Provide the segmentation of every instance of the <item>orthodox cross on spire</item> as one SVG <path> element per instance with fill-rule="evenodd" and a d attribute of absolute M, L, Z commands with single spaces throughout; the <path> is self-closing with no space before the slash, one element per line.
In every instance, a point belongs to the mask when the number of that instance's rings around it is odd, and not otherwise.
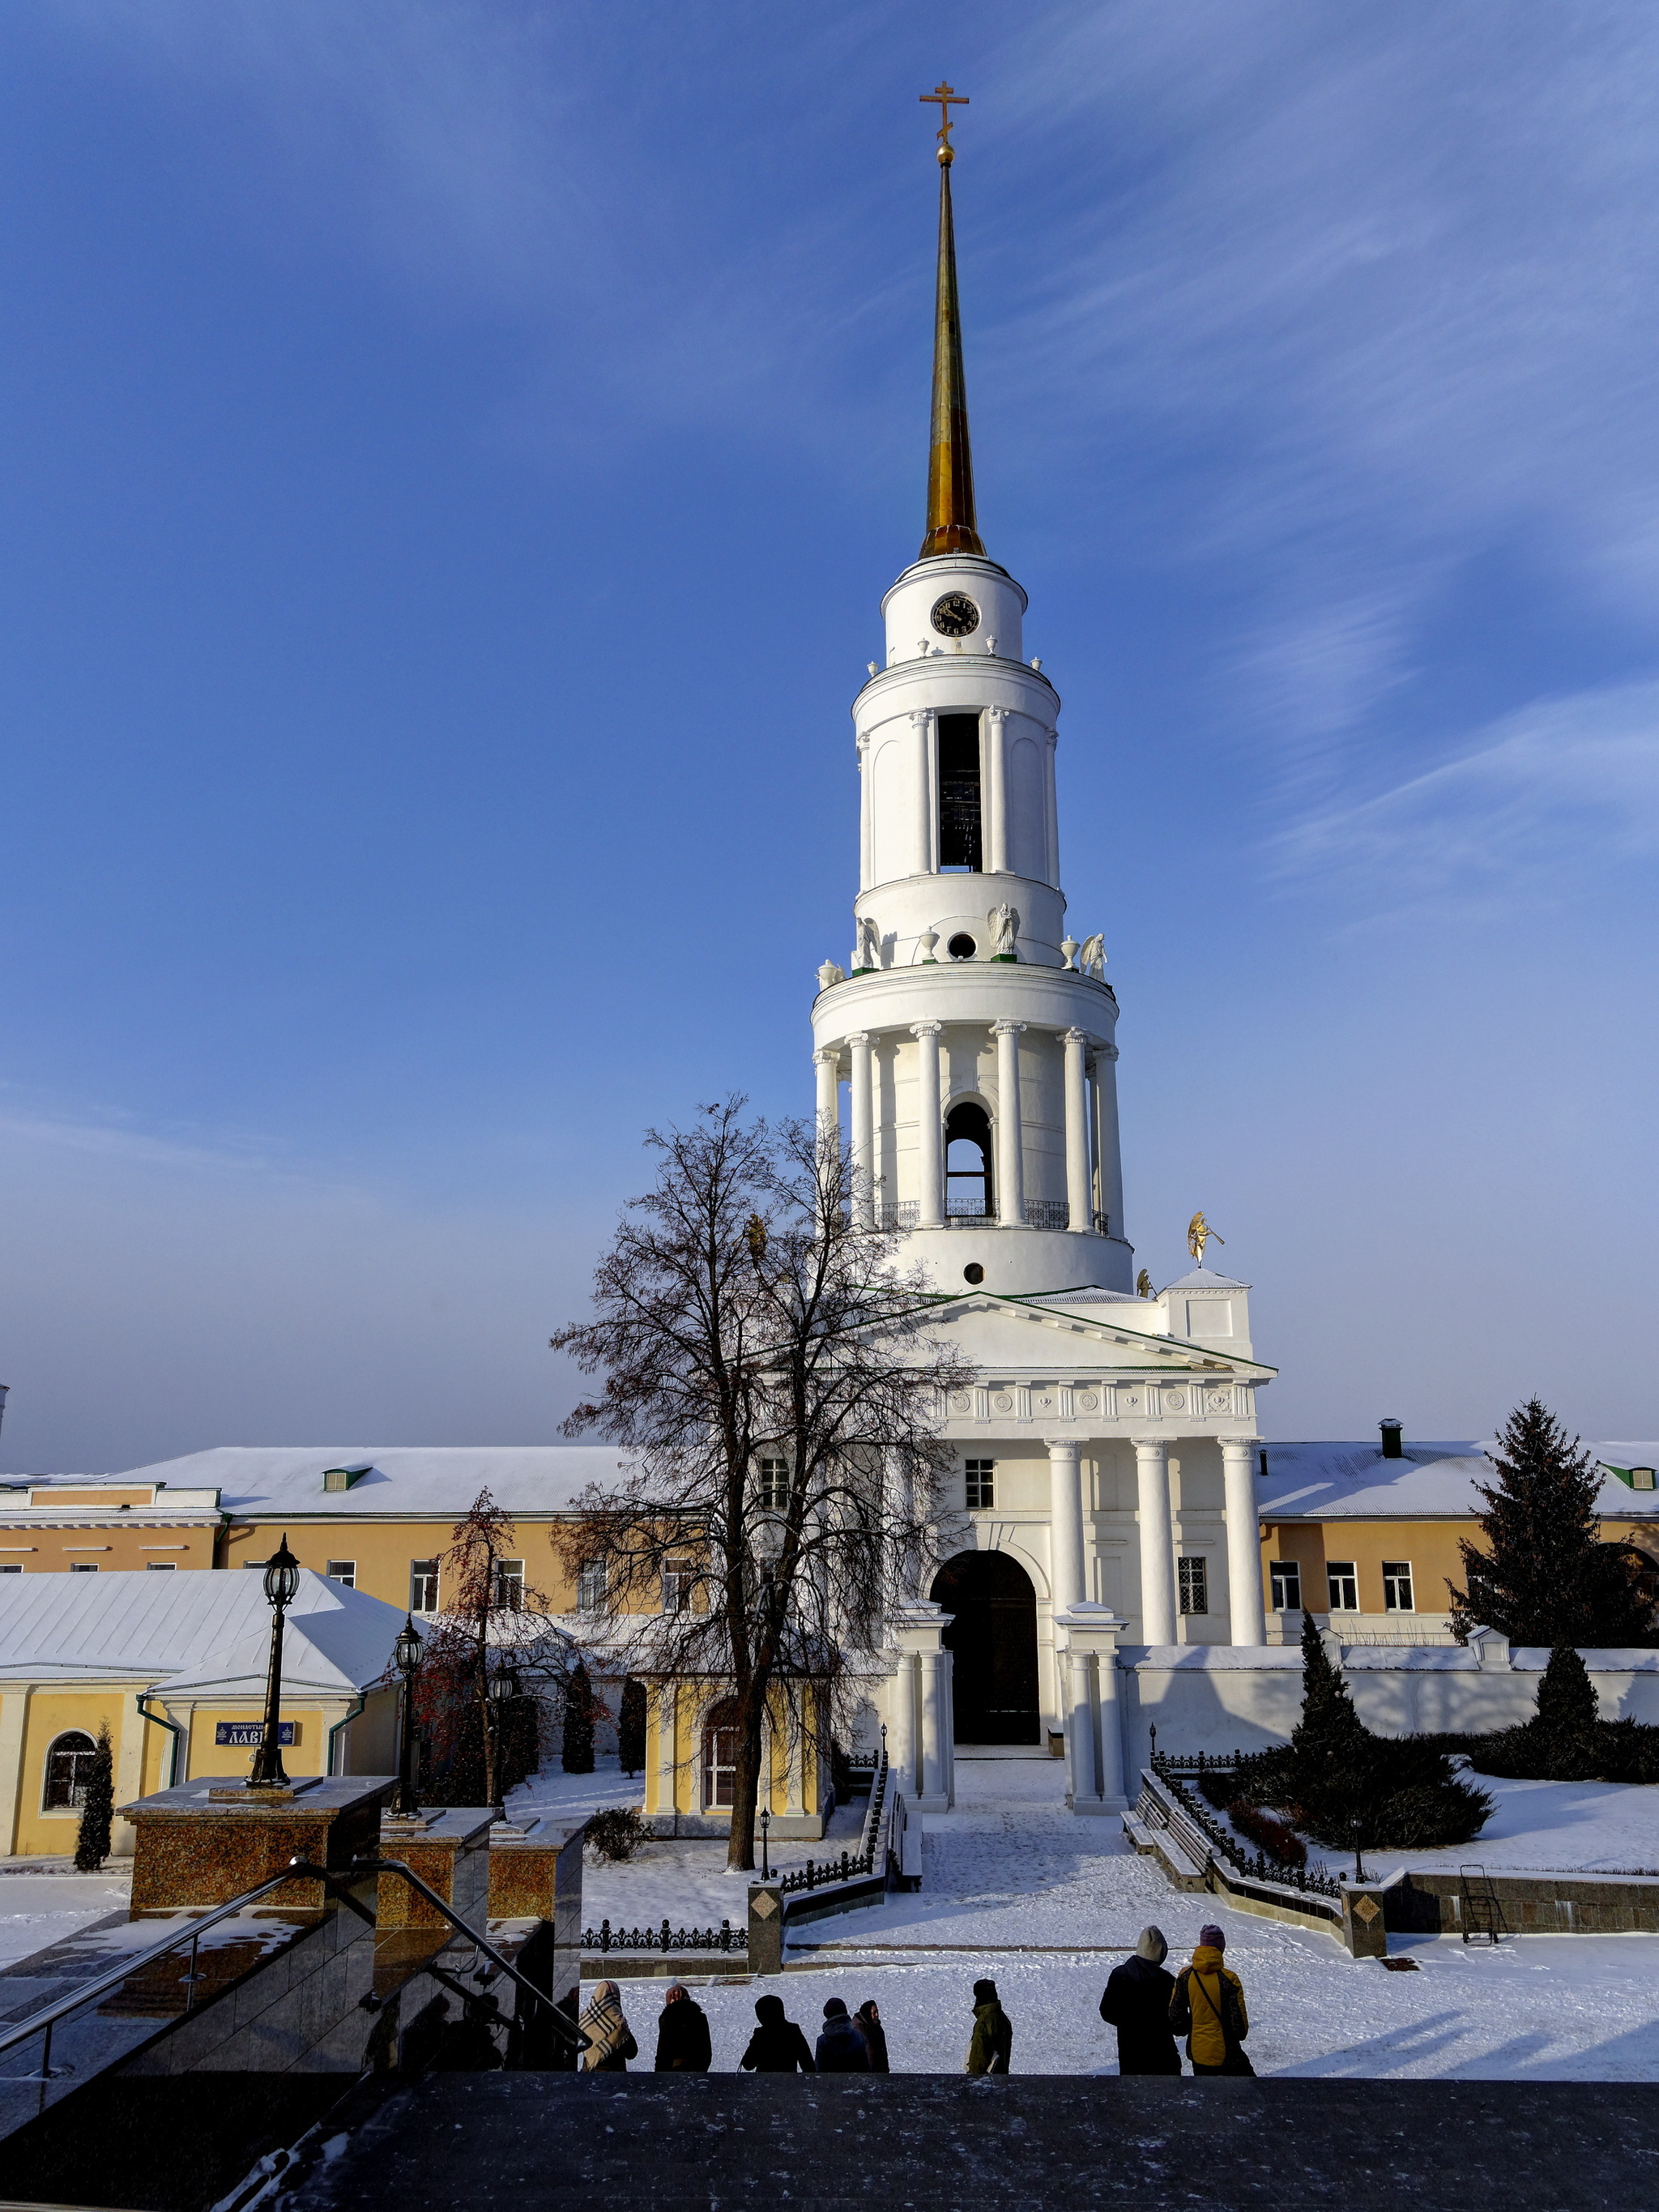
<path fill-rule="evenodd" d="M 939 106 L 942 118 L 941 127 L 937 134 L 941 143 L 939 160 L 947 166 L 953 158 L 949 135 L 954 125 L 949 112 L 951 105 L 970 105 L 968 96 L 957 94 L 948 83 L 942 81 L 933 92 L 918 96 L 922 104 L 933 103 Z"/>
<path fill-rule="evenodd" d="M 937 102 L 943 118 L 939 131 L 940 199 L 932 409 L 927 524 L 920 558 L 964 552 L 984 556 L 984 546 L 977 534 L 958 305 L 950 174 L 954 156 L 948 136 L 953 125 L 949 108 L 969 101 L 943 82 L 933 93 L 918 96 L 923 103 Z"/>

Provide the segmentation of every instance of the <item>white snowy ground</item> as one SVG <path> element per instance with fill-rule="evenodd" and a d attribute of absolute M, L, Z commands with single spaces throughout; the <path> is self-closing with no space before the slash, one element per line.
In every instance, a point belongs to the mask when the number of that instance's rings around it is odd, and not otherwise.
<path fill-rule="evenodd" d="M 1115 2071 L 1115 2039 L 1097 2014 L 1104 1978 L 1149 1921 L 1164 1930 L 1174 1966 L 1184 1961 L 1204 1921 L 1227 1928 L 1229 1962 L 1243 1978 L 1254 2027 L 1248 2048 L 1258 2072 L 1299 2075 L 1659 2080 L 1659 1936 L 1525 1936 L 1490 1953 L 1447 1938 L 1392 1938 L 1392 1952 L 1415 1960 L 1419 1972 L 1401 1972 L 1349 1959 L 1334 1939 L 1225 1910 L 1210 1895 L 1176 1892 L 1123 1841 L 1115 1820 L 1082 1822 L 1064 1811 L 1059 1762 L 958 1759 L 957 1810 L 926 1818 L 923 1891 L 806 1928 L 788 1956 L 795 1972 L 782 1988 L 790 2014 L 814 2034 L 827 1996 L 880 2004 L 896 2071 L 959 2071 L 971 2027 L 971 1983 L 993 1975 L 1014 2025 L 1016 2070 L 1087 2074 Z M 734 2067 L 753 2025 L 754 1985 L 713 1985 L 696 1993 L 712 2019 L 716 2069 Z M 649 2063 L 661 1984 L 626 1980 L 623 2000 Z M 584 1878 L 607 1881 L 629 1923 L 654 1854 L 689 1847 L 649 1845 L 641 1864 Z"/>
<path fill-rule="evenodd" d="M 587 1865 L 584 1871 L 583 1915 L 585 1925 L 596 1929 L 605 1917 L 617 1929 L 658 1925 L 666 1917 L 677 1926 L 717 1926 L 725 1919 L 741 1929 L 746 1921 L 748 1886 L 754 1875 L 726 1870 L 726 1844 L 719 1840 L 665 1839 L 646 1845 L 635 1859 L 616 1865 Z M 541 1807 L 561 1814 L 642 1803 L 642 1783 L 621 1776 L 613 1756 L 598 1759 L 592 1776 L 568 1776 L 557 1771 L 531 1778 L 508 1799 L 508 1817 L 527 1818 Z M 786 1869 L 859 1848 L 866 1800 L 856 1799 L 848 1806 L 837 1808 L 828 1835 L 821 1841 L 774 1840 L 768 1849 L 772 1869 Z"/>
<path fill-rule="evenodd" d="M 115 1911 L 125 1911 L 131 1900 L 130 1877 L 112 1879 L 106 1875 L 82 1875 L 71 1871 L 48 1873 L 29 1870 L 10 1871 L 0 1862 L 0 1966 L 12 1964 Z"/>

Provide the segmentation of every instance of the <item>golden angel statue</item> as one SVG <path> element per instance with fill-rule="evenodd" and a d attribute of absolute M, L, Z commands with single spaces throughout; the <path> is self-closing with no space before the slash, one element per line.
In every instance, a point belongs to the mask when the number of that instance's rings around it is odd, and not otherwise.
<path fill-rule="evenodd" d="M 1225 1240 L 1208 1224 L 1203 1212 L 1200 1210 L 1193 1217 L 1188 1227 L 1188 1249 L 1199 1267 L 1203 1267 L 1206 1244 L 1211 1240 L 1224 1245 Z"/>
<path fill-rule="evenodd" d="M 1143 1267 L 1139 1272 L 1136 1281 L 1135 1292 L 1137 1297 L 1146 1299 L 1152 1299 L 1157 1295 L 1147 1270 Z"/>

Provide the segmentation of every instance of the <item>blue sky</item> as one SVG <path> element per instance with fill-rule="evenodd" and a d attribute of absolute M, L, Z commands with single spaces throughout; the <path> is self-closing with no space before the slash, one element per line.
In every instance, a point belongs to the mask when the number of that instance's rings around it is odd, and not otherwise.
<path fill-rule="evenodd" d="M 574 1394 L 544 1340 L 574 1311 L 616 1206 L 647 1176 L 640 1132 L 732 1087 L 776 1112 L 809 1109 L 811 971 L 848 945 L 857 825 L 848 705 L 878 645 L 878 599 L 921 536 L 935 174 L 921 91 L 945 76 L 966 90 L 956 200 L 982 534 L 1032 595 L 1027 640 L 1061 691 L 1062 862 L 1077 933 L 1103 929 L 1118 995 L 1129 1231 L 1158 1280 L 1180 1270 L 1185 1220 L 1201 1204 L 1255 1293 L 1267 1435 L 1484 1435 L 1534 1389 L 1589 1436 L 1654 1436 L 1654 878 L 1659 839 L 1658 21 L 1632 5 L 1184 0 L 1182 6 L 524 4 L 524 0 L 26 0 L 0 18 L 0 692 L 4 750 L 2 1378 L 13 1385 L 0 1465 L 113 1468 L 211 1443 L 545 1440 Z"/>

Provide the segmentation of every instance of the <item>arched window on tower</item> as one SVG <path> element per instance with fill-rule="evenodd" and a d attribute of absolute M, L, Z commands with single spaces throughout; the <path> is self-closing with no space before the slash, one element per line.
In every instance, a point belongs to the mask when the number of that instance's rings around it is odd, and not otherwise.
<path fill-rule="evenodd" d="M 981 717 L 975 713 L 944 713 L 938 719 L 940 870 L 981 870 Z"/>
<path fill-rule="evenodd" d="M 946 1120 L 946 1214 L 951 1218 L 990 1217 L 994 1209 L 991 1127 L 987 1110 L 979 1103 L 965 1102 L 952 1108 Z"/>

